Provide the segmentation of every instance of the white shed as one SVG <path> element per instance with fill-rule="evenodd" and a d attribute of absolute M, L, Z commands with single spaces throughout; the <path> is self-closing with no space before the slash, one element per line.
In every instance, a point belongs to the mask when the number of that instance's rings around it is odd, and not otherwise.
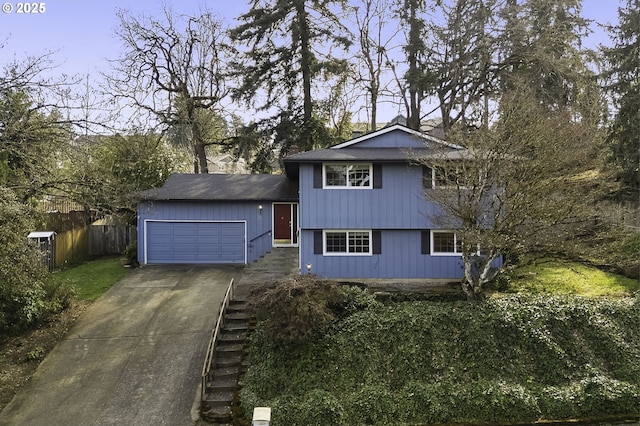
<path fill-rule="evenodd" d="M 49 270 L 53 270 L 55 266 L 55 232 L 51 231 L 38 231 L 29 233 L 27 237 L 32 243 L 38 247 L 42 254 L 42 258 L 44 265 L 48 267 Z"/>

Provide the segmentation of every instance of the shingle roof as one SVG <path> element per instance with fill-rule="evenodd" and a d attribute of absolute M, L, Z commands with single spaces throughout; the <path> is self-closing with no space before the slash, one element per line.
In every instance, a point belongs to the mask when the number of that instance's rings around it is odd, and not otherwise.
<path fill-rule="evenodd" d="M 423 158 L 427 156 L 443 152 L 427 148 L 348 148 L 334 149 L 329 148 L 325 149 L 304 152 L 287 157 L 283 160 L 286 162 L 307 162 L 330 161 L 364 161 L 403 162 L 415 158 Z"/>
<path fill-rule="evenodd" d="M 284 201 L 298 201 L 298 183 L 283 175 L 227 174 L 172 174 L 162 187 L 145 191 L 138 195 L 141 200 L 188 200 L 207 201 L 211 200 L 226 201 L 259 201 L 263 200 Z"/>

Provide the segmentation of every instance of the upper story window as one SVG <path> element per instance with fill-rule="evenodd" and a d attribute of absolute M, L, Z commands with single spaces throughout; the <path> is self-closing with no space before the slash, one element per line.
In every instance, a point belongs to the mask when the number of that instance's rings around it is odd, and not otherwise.
<path fill-rule="evenodd" d="M 324 188 L 373 188 L 372 182 L 373 170 L 372 164 L 324 164 Z"/>
<path fill-rule="evenodd" d="M 457 168 L 447 169 L 446 170 L 440 167 L 433 167 L 423 166 L 423 181 L 426 189 L 441 188 L 465 188 L 461 184 L 462 180 L 460 174 L 461 173 Z"/>

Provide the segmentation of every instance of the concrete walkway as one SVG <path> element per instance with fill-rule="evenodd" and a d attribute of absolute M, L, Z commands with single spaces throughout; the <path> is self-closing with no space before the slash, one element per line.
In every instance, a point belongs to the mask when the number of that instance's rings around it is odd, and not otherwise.
<path fill-rule="evenodd" d="M 0 425 L 139 425 L 193 425 L 197 418 L 197 410 L 192 412 L 209 337 L 228 283 L 232 277 L 238 279 L 243 269 L 237 267 L 175 266 L 146 266 L 135 270 L 106 293 L 87 310 L 77 324 L 46 358 L 30 380 L 0 414 Z"/>
<path fill-rule="evenodd" d="M 235 298 L 241 300 L 248 298 L 251 291 L 257 288 L 298 275 L 299 271 L 298 249 L 291 247 L 281 247 L 273 249 L 258 260 L 251 263 L 246 266 L 239 280 L 236 281 L 236 285 Z"/>

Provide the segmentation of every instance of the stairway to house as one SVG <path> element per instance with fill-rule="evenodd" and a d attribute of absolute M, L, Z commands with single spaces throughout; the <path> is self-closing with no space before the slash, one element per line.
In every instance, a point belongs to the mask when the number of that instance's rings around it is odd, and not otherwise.
<path fill-rule="evenodd" d="M 227 425 L 232 422 L 234 409 L 239 409 L 236 401 L 238 393 L 242 387 L 242 378 L 248 366 L 246 356 L 247 346 L 246 339 L 248 334 L 251 317 L 247 310 L 245 301 L 251 290 L 257 287 L 298 274 L 298 248 L 281 247 L 273 249 L 259 259 L 247 265 L 235 286 L 234 297 L 230 302 L 223 315 L 223 323 L 215 343 L 215 348 L 212 366 L 208 374 L 203 398 L 201 402 L 201 417 L 210 423 L 220 425 Z"/>
<path fill-rule="evenodd" d="M 206 387 L 201 407 L 201 415 L 204 419 L 213 424 L 224 425 L 231 423 L 234 409 L 234 400 L 242 385 L 242 379 L 247 367 L 245 358 L 246 350 L 246 339 L 248 331 L 250 316 L 247 312 L 244 301 L 231 301 L 223 316 L 224 324 L 220 330 L 215 345 L 215 349 L 212 367 L 207 376 Z"/>
<path fill-rule="evenodd" d="M 297 247 L 278 247 L 273 249 L 260 258 L 246 266 L 237 284 L 236 299 L 246 299 L 251 291 L 255 288 L 282 279 L 299 274 L 299 252 Z"/>

